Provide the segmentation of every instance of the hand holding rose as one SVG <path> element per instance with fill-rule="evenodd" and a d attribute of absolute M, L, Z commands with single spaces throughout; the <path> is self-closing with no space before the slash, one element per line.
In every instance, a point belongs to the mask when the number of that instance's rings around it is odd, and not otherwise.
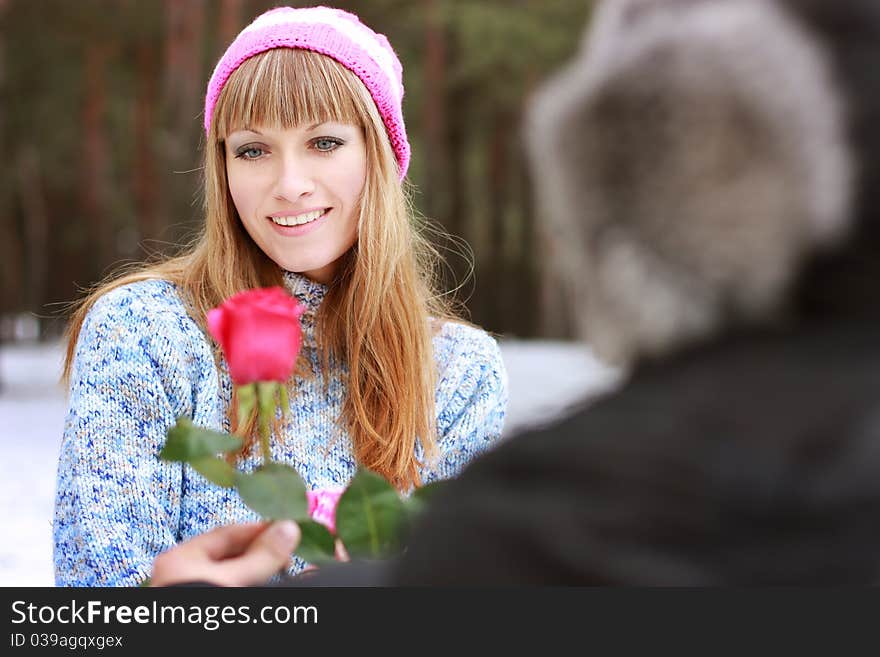
<path fill-rule="evenodd" d="M 291 553 L 296 549 L 300 540 L 300 530 L 296 523 L 289 521 L 279 521 L 272 524 L 260 522 L 223 526 L 198 536 L 159 555 L 154 562 L 150 586 L 165 586 L 188 582 L 204 582 L 224 586 L 244 586 L 261 584 L 289 563 Z"/>
<path fill-rule="evenodd" d="M 238 471 L 223 455 L 237 451 L 242 445 L 241 437 L 194 426 L 188 418 L 179 418 L 159 456 L 165 460 L 185 463 L 217 485 L 236 489 L 245 504 L 266 520 L 295 521 L 295 539 L 280 565 L 274 548 L 281 544 L 274 533 L 282 525 L 277 523 L 262 536 L 261 524 L 218 529 L 172 549 L 158 559 L 152 581 L 157 584 L 172 581 L 179 566 L 187 560 L 197 566 L 196 570 L 188 569 L 186 579 L 192 581 L 196 575 L 206 581 L 242 582 L 269 567 L 268 575 L 287 563 L 292 551 L 312 565 L 338 560 L 384 558 L 402 550 L 405 530 L 438 484 L 421 487 L 404 499 L 386 479 L 360 467 L 346 487 L 309 491 L 294 467 L 271 459 L 270 427 L 276 416 L 279 403 L 283 414 L 288 406 L 286 383 L 292 376 L 301 346 L 300 318 L 306 308 L 279 287 L 246 291 L 235 295 L 208 314 L 208 328 L 223 350 L 238 397 L 239 433 L 257 409 L 264 464 L 249 472 Z"/>

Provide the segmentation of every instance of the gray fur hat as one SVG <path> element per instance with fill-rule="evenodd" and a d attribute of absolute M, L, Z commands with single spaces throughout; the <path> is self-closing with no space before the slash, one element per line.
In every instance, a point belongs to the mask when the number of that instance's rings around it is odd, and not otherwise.
<path fill-rule="evenodd" d="M 644 356 L 657 356 L 711 335 L 734 323 L 768 321 L 784 310 L 786 294 L 806 256 L 838 243 L 849 231 L 855 171 L 845 132 L 846 110 L 825 50 L 781 5 L 771 0 L 607 0 L 599 5 L 586 38 L 576 58 L 539 91 L 529 112 L 526 131 L 546 239 L 557 255 L 561 281 L 571 298 L 581 334 L 605 360 L 626 365 Z"/>

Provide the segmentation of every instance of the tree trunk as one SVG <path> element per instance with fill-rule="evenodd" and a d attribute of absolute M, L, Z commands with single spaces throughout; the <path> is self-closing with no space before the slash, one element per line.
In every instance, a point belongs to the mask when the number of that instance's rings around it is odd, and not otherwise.
<path fill-rule="evenodd" d="M 25 279 L 25 297 L 26 307 L 33 311 L 38 311 L 46 301 L 49 261 L 49 216 L 42 178 L 41 165 L 37 148 L 30 143 L 21 148 L 18 159 L 19 186 L 24 222 L 24 249 L 27 271 Z"/>
<path fill-rule="evenodd" d="M 139 230 L 141 240 L 152 240 L 158 238 L 162 229 L 157 201 L 160 196 L 159 179 L 156 173 L 156 154 L 153 147 L 153 139 L 156 126 L 156 108 L 158 88 L 158 70 L 156 52 L 152 44 L 146 41 L 137 46 L 137 68 L 138 74 L 134 116 L 134 161 L 132 186 Z"/>
<path fill-rule="evenodd" d="M 495 113 L 490 140 L 488 146 L 487 167 L 489 239 L 487 247 L 487 274 L 484 278 L 489 287 L 482 296 L 487 301 L 486 314 L 486 325 L 496 331 L 509 330 L 509 323 L 512 301 L 517 290 L 511 290 L 513 282 L 508 274 L 508 256 L 506 252 L 508 232 L 507 193 L 511 135 L 511 121 L 508 111 L 500 110 Z"/>
<path fill-rule="evenodd" d="M 222 0 L 218 24 L 218 38 L 219 42 L 218 59 L 221 52 L 230 44 L 241 29 L 243 0 Z"/>
<path fill-rule="evenodd" d="M 163 160 L 167 168 L 162 177 L 161 213 L 175 230 L 162 238 L 174 243 L 181 242 L 199 215 L 192 201 L 199 182 L 197 174 L 200 163 L 199 143 L 202 133 L 202 104 L 204 82 L 201 65 L 202 60 L 201 51 L 204 33 L 205 5 L 203 0 L 189 0 L 185 2 L 166 0 L 165 9 L 166 32 L 164 97 L 165 101 L 165 125 L 167 131 L 162 142 Z"/>
<path fill-rule="evenodd" d="M 166 29 L 167 35 L 165 59 L 166 63 L 166 92 L 173 127 L 178 135 L 193 134 L 193 125 L 199 125 L 194 119 L 200 105 L 202 81 L 201 70 L 201 47 L 204 29 L 204 0 L 190 0 L 183 2 L 176 0 L 166 0 Z"/>
<path fill-rule="evenodd" d="M 516 163 L 516 182 L 514 189 L 520 214 L 520 232 L 512 271 L 517 281 L 516 287 L 520 292 L 514 300 L 520 299 L 530 311 L 513 313 L 512 331 L 521 338 L 536 337 L 540 312 L 539 283 L 538 278 L 543 259 L 536 247 L 537 239 L 534 215 L 535 211 L 530 176 L 525 152 L 519 148 L 520 156 Z"/>
<path fill-rule="evenodd" d="M 111 247 L 113 235 L 106 214 L 106 180 L 108 157 L 108 147 L 105 130 L 106 92 L 105 73 L 109 52 L 106 44 L 94 43 L 87 44 L 85 55 L 85 96 L 82 117 L 83 152 L 80 189 L 80 207 L 88 229 L 88 248 L 92 265 L 90 280 L 94 280 L 113 258 Z"/>
<path fill-rule="evenodd" d="M 431 219 L 438 220 L 448 227 L 450 222 L 447 188 L 449 158 L 447 150 L 446 103 L 446 77 L 447 59 L 445 27 L 440 11 L 435 0 L 422 0 L 425 19 L 423 116 L 424 154 L 424 172 L 422 186 L 427 214 Z"/>
<path fill-rule="evenodd" d="M 0 315 L 21 310 L 24 306 L 22 279 L 22 268 L 19 230 L 17 226 L 12 208 L 11 186 L 9 182 L 9 162 L 4 161 L 0 168 L 0 175 L 3 181 L 0 185 L 0 230 L 3 238 L 0 242 L 0 278 L 2 278 L 2 298 L 0 298 Z M 9 146 L 6 141 L 8 126 L 7 106 L 9 101 L 7 96 L 5 32 L 0 28 L 0 152 L 7 153 Z M 4 14 L 8 6 L 8 0 L 0 0 L 0 20 L 4 19 Z"/>
<path fill-rule="evenodd" d="M 473 90 L 466 85 L 460 83 L 448 87 L 444 100 L 446 111 L 446 143 L 447 147 L 446 182 L 444 189 L 447 210 L 443 222 L 446 230 L 457 238 L 466 240 L 469 248 L 474 250 L 475 238 L 481 227 L 476 226 L 469 197 L 468 158 L 473 149 L 469 147 L 469 138 L 472 133 L 473 116 L 471 107 Z M 455 255 L 461 253 L 463 247 L 455 245 L 449 255 L 452 283 L 455 287 L 462 286 L 457 295 L 461 301 L 470 298 L 469 307 L 472 312 L 480 309 L 479 278 L 467 280 L 472 263 L 466 258 L 467 254 Z M 449 70 L 455 70 L 458 47 L 451 33 L 447 38 L 448 50 L 447 64 Z M 474 259 L 478 258 L 478 253 L 474 252 Z"/>

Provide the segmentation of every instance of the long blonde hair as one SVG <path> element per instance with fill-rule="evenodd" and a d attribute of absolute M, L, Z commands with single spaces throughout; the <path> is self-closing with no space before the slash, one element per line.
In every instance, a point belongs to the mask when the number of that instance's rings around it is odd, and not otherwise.
<path fill-rule="evenodd" d="M 420 485 L 417 444 L 420 440 L 425 461 L 436 456 L 435 387 L 436 374 L 431 337 L 442 321 L 458 321 L 448 301 L 434 290 L 436 252 L 416 227 L 383 122 L 366 88 L 355 75 L 329 57 L 303 50 L 274 49 L 248 59 L 230 76 L 217 103 L 205 151 L 205 224 L 196 242 L 181 255 L 101 283 L 76 307 L 68 326 L 63 380 L 69 381 L 76 344 L 85 317 L 97 298 L 118 286 L 149 279 L 165 279 L 175 283 L 192 317 L 205 331 L 205 313 L 230 296 L 245 289 L 283 284 L 283 271 L 263 253 L 244 230 L 232 200 L 226 179 L 224 138 L 233 130 L 255 125 L 290 127 L 333 120 L 359 125 L 364 131 L 368 172 L 360 204 L 358 241 L 340 264 L 337 275 L 316 315 L 316 335 L 325 368 L 332 356 L 346 363 L 348 392 L 340 420 L 351 439 L 355 458 L 402 490 Z M 254 441 L 252 417 L 243 454 Z"/>

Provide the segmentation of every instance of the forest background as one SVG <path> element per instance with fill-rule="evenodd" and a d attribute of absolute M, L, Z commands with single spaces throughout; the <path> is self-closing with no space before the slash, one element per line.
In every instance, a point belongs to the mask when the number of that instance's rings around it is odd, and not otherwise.
<path fill-rule="evenodd" d="M 21 338 L 21 317 L 38 319 L 31 323 L 40 339 L 56 338 L 62 330 L 66 305 L 123 264 L 174 253 L 175 246 L 192 238 L 201 223 L 202 108 L 206 83 L 216 61 L 239 30 L 261 12 L 281 2 L 247 0 L 0 0 L 0 261 L 2 280 L 0 340 Z M 498 334 L 520 338 L 570 338 L 572 331 L 565 304 L 550 267 L 558 237 L 536 230 L 543 217 L 532 196 L 521 131 L 524 108 L 541 81 L 576 51 L 590 12 L 591 2 L 566 0 L 365 0 L 327 3 L 353 12 L 390 39 L 404 65 L 404 112 L 414 154 L 410 172 L 416 210 L 454 237 L 435 240 L 446 259 L 446 285 L 461 285 L 457 292 L 473 321 Z M 462 239 L 472 249 L 473 277 L 463 252 Z"/>

